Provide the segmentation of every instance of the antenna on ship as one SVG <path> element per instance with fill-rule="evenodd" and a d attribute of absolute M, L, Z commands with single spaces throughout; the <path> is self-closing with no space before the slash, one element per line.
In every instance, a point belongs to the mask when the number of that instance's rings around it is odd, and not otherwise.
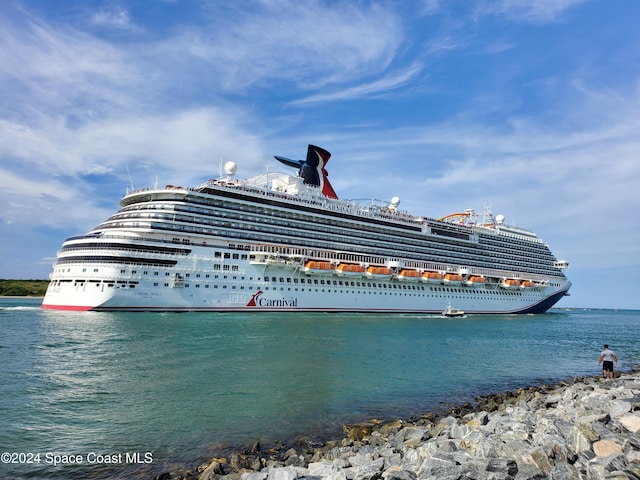
<path fill-rule="evenodd" d="M 222 179 L 223 169 L 223 157 L 221 154 L 220 158 L 219 169 L 219 179 Z"/>

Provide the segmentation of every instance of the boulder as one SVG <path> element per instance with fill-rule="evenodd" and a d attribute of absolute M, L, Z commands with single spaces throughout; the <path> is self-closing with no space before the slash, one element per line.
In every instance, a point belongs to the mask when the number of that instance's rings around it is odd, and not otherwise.
<path fill-rule="evenodd" d="M 619 423 L 623 425 L 627 430 L 635 434 L 640 432 L 640 415 L 626 415 L 618 418 Z"/>

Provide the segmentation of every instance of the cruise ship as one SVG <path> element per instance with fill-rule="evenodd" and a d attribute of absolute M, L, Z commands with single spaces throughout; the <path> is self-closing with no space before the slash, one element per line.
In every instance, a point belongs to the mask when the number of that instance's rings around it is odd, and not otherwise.
<path fill-rule="evenodd" d="M 329 181 L 326 167 L 331 153 L 310 144 L 305 161 L 275 156 L 290 173 L 268 173 L 246 180 L 237 179 L 237 164 L 228 161 L 219 177 L 192 188 L 171 185 L 130 191 L 120 199 L 120 210 L 88 233 L 66 239 L 59 250 L 42 308 L 62 310 L 128 311 L 361 312 L 440 314 L 448 304 L 469 314 L 522 313 L 544 313 L 566 295 L 571 285 L 563 271 L 569 264 L 556 258 L 546 244 L 531 231 L 506 225 L 502 215 L 494 215 L 487 209 L 480 215 L 469 209 L 437 219 L 401 212 L 397 196 L 386 202 L 339 199 Z"/>

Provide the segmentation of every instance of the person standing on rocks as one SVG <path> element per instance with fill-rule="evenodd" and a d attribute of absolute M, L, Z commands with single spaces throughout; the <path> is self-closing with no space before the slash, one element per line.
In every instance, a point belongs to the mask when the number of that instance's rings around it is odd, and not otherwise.
<path fill-rule="evenodd" d="M 604 349 L 601 353 L 599 358 L 598 365 L 602 364 L 602 374 L 603 378 L 607 378 L 607 371 L 610 379 L 614 377 L 614 368 L 613 366 L 614 360 L 617 367 L 618 365 L 618 360 L 616 355 L 613 351 L 609 349 L 609 345 L 605 344 Z"/>

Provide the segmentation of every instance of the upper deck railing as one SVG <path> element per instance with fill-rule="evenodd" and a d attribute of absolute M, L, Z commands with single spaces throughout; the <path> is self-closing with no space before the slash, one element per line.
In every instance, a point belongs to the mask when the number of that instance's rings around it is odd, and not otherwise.
<path fill-rule="evenodd" d="M 419 226 L 434 224 L 446 225 L 452 227 L 461 232 L 472 234 L 480 232 L 489 232 L 535 242 L 543 242 L 533 232 L 522 228 L 492 224 L 491 225 L 478 223 L 460 224 L 443 221 L 430 217 L 412 215 L 405 211 L 401 211 L 380 200 L 372 199 L 371 204 L 365 204 L 360 201 L 345 199 L 334 199 L 323 196 L 319 187 L 303 184 L 301 178 L 281 173 L 272 173 L 241 181 L 233 180 L 211 179 L 197 187 L 185 187 L 168 185 L 164 188 L 149 188 L 137 189 L 126 193 L 122 200 L 142 194 L 170 190 L 183 191 L 187 194 L 192 193 L 206 194 L 216 190 L 234 192 L 240 191 L 258 197 L 268 197 L 289 203 L 314 207 L 333 212 L 347 214 L 360 217 L 382 220 L 406 225 Z M 274 189 L 269 186 L 269 178 L 273 179 L 282 175 L 295 180 L 294 187 L 295 193 Z"/>

